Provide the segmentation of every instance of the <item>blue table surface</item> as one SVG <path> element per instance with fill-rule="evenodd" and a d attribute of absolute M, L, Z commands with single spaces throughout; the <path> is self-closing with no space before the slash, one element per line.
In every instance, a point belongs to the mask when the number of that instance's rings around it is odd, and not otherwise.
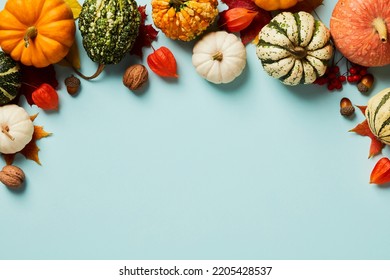
<path fill-rule="evenodd" d="M 183 43 L 169 40 L 161 31 L 153 47 L 168 46 L 177 58 L 179 79 L 173 80 L 160 78 L 151 72 L 148 85 L 137 96 L 122 85 L 122 73 L 132 63 L 146 63 L 146 57 L 152 50 L 146 48 L 143 60 L 128 55 L 120 64 L 107 66 L 103 74 L 94 81 L 82 81 L 81 92 L 72 98 L 66 91 L 63 80 L 72 73 L 70 68 L 56 66 L 61 107 L 58 112 L 47 113 L 22 101 L 21 105 L 31 114 L 40 113 L 35 122 L 54 134 L 39 141 L 41 166 L 20 156 L 15 163 L 25 171 L 27 177 L 26 188 L 21 192 L 13 192 L 0 184 L 0 259 L 390 259 L 390 187 L 369 184 L 370 172 L 380 157 L 390 155 L 387 146 L 381 155 L 368 159 L 369 139 L 347 131 L 365 119 L 358 110 L 353 118 L 345 118 L 338 113 L 341 97 L 349 97 L 355 105 L 365 105 L 371 95 L 390 86 L 389 67 L 370 69 L 376 79 L 372 92 L 366 96 L 358 92 L 355 85 L 346 84 L 342 91 L 330 92 L 324 87 L 314 85 L 286 86 L 265 74 L 256 55 L 254 45 L 247 45 L 247 66 L 243 74 L 230 85 L 214 85 L 198 76 L 191 62 L 193 42 Z M 336 0 L 326 0 L 315 12 L 327 26 Z M 91 74 L 97 65 L 88 58 L 80 43 L 82 70 Z M 147 4 L 148 23 L 152 23 L 150 1 L 139 1 L 140 5 Z M 4 6 L 6 0 L 0 0 L 0 7 Z M 82 41 L 78 30 L 77 41 Z M 227 8 L 220 3 L 220 10 Z"/>

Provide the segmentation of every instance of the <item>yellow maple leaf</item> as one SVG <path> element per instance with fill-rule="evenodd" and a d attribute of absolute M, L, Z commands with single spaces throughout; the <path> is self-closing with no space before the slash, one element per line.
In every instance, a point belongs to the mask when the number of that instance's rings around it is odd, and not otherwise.
<path fill-rule="evenodd" d="M 78 18 L 81 11 L 82 7 L 77 0 L 65 0 L 65 1 L 72 10 L 74 19 L 76 19 Z"/>
<path fill-rule="evenodd" d="M 76 69 L 80 69 L 81 67 L 80 59 L 80 55 L 77 43 L 75 40 L 74 42 L 65 58 L 61 60 L 58 64 L 64 66 L 71 67 Z"/>

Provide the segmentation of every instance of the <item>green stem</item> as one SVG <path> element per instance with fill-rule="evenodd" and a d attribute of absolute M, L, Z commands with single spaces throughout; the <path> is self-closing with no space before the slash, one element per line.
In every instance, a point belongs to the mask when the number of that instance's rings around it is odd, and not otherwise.
<path fill-rule="evenodd" d="M 379 17 L 374 19 L 373 23 L 372 23 L 374 28 L 378 34 L 382 43 L 386 43 L 387 41 L 387 29 L 386 22 L 381 18 Z"/>
<path fill-rule="evenodd" d="M 38 32 L 36 27 L 34 26 L 30 26 L 26 31 L 26 32 L 24 36 L 25 47 L 27 48 L 29 46 L 30 42 L 30 40 L 35 38 L 37 36 Z"/>

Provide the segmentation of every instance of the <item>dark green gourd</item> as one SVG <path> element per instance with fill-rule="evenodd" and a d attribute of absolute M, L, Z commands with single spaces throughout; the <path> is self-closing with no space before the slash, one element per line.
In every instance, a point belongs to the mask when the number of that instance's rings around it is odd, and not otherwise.
<path fill-rule="evenodd" d="M 21 74 L 19 66 L 9 55 L 4 53 L 5 52 L 0 52 L 0 105 L 6 104 L 13 100 L 19 93 L 19 90 L 21 86 Z"/>
<path fill-rule="evenodd" d="M 82 76 L 83 78 L 90 79 L 97 77 L 102 71 L 105 65 L 119 63 L 132 47 L 138 35 L 141 18 L 136 1 L 132 0 L 86 0 L 83 4 L 78 23 L 82 38 L 82 42 L 88 56 L 95 62 L 99 63 L 99 67 L 96 73 L 89 77 Z"/>

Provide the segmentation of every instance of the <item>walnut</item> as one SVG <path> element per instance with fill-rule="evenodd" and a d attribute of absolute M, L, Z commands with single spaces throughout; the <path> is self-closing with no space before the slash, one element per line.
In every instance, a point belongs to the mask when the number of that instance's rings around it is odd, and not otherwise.
<path fill-rule="evenodd" d="M 0 181 L 5 185 L 10 188 L 14 188 L 12 189 L 18 188 L 22 185 L 25 179 L 25 175 L 23 171 L 23 170 L 16 166 L 12 165 L 7 165 L 3 167 L 3 168 L 0 172 Z"/>
<path fill-rule="evenodd" d="M 123 84 L 131 90 L 136 90 L 143 86 L 147 81 L 148 79 L 148 71 L 144 65 L 140 64 L 136 64 L 127 68 L 123 76 Z"/>

